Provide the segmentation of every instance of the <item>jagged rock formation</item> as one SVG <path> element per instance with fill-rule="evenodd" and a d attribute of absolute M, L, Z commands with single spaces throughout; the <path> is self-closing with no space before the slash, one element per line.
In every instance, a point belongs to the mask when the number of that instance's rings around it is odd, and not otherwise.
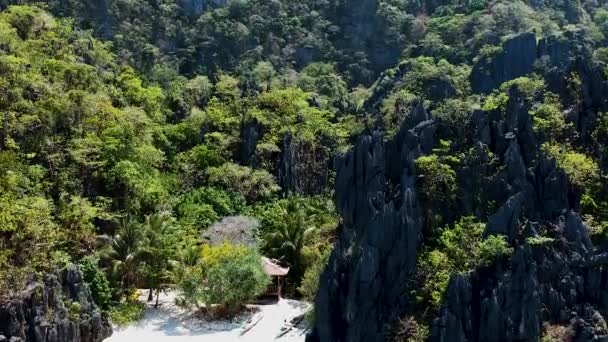
<path fill-rule="evenodd" d="M 377 341 L 382 339 L 384 329 L 383 324 L 402 312 L 408 301 L 407 284 L 415 269 L 418 243 L 422 228 L 422 215 L 416 195 L 415 159 L 421 155 L 429 153 L 432 147 L 436 123 L 428 114 L 422 106 L 418 105 L 414 108 L 398 134 L 390 141 L 385 143 L 380 133 L 361 137 L 353 150 L 341 159 L 337 164 L 338 175 L 336 179 L 336 206 L 343 219 L 338 239 L 328 267 L 323 275 L 316 304 L 316 326 L 308 341 Z"/>
<path fill-rule="evenodd" d="M 259 162 L 256 153 L 257 144 L 262 137 L 264 133 L 263 126 L 255 119 L 250 122 L 243 124 L 241 128 L 240 137 L 239 156 L 239 160 L 244 164 L 254 168 L 259 166 Z"/>
<path fill-rule="evenodd" d="M 276 156 L 274 173 L 281 188 L 287 193 L 312 195 L 321 193 L 327 186 L 330 171 L 332 166 L 331 161 L 330 149 L 326 145 L 312 146 L 289 134 L 284 134 L 281 147 Z M 239 153 L 238 159 L 244 164 L 253 168 L 260 167 L 260 162 L 257 153 L 257 146 L 265 133 L 265 128 L 258 121 L 254 120 L 241 126 Z"/>
<path fill-rule="evenodd" d="M 466 140 L 475 147 L 491 151 L 498 161 L 491 183 L 474 190 L 471 179 L 458 179 L 460 191 L 471 196 L 461 196 L 460 212 L 475 213 L 470 203 L 462 203 L 482 193 L 484 200 L 498 204 L 498 209 L 489 214 L 486 235 L 504 235 L 514 248 L 513 255 L 466 275 L 453 275 L 438 316 L 432 324 L 431 341 L 538 341 L 541 337 L 543 324 L 569 325 L 575 341 L 608 341 L 608 331 L 603 315 L 608 314 L 608 248 L 591 244 L 588 230 L 578 213 L 580 194 L 569 182 L 565 172 L 551 159 L 543 155 L 525 96 L 515 86 L 508 91 L 509 97 L 505 111 L 484 112 L 479 110 L 472 114 Z M 417 106 L 408 116 L 401 130 L 393 140 L 383 143 L 380 133 L 362 137 L 353 150 L 338 163 L 335 201 L 343 220 L 334 252 L 322 277 L 316 304 L 316 326 L 307 341 L 386 341 L 387 328 L 398 318 L 415 312 L 408 286 L 415 273 L 418 244 L 421 240 L 424 212 L 416 196 L 416 173 L 414 162 L 417 157 L 432 150 L 436 124 L 421 107 Z M 606 100 L 597 94 L 606 93 L 606 81 L 584 57 L 585 49 L 577 50 L 576 42 L 554 38 L 543 39 L 537 46 L 534 34 L 523 34 L 506 43 L 501 56 L 489 63 L 490 75 L 479 74 L 484 68 L 477 64 L 471 77 L 478 91 L 486 92 L 496 88 L 503 82 L 530 73 L 540 53 L 550 61 L 544 75 L 562 75 L 562 79 L 554 78 L 548 87 L 557 94 L 564 85 L 564 73 L 576 72 L 580 76 L 583 100 L 572 102 L 572 120 L 580 132 L 593 130 L 593 114 L 606 107 Z M 537 239 L 541 230 L 549 240 Z"/>
<path fill-rule="evenodd" d="M 570 76 L 574 71 L 581 78 L 584 107 L 608 108 L 608 103 L 604 95 L 608 89 L 601 66 L 591 64 L 591 52 L 583 35 L 578 32 L 569 32 L 561 36 L 544 37 L 538 41 L 533 33 L 523 33 L 506 41 L 499 52 L 495 56 L 488 58 L 481 58 L 473 67 L 470 78 L 473 91 L 477 93 L 489 93 L 505 82 L 529 74 L 535 70 L 535 65 L 539 67 L 548 84 L 549 89 L 573 103 L 575 99 L 568 99 L 570 95 L 567 89 L 567 83 Z"/>
<path fill-rule="evenodd" d="M 535 62 L 537 58 L 537 48 L 535 35 L 531 33 L 524 33 L 510 39 L 503 44 L 501 51 L 491 58 L 482 58 L 475 64 L 471 76 L 472 91 L 480 93 L 488 93 L 497 88 L 498 86 L 506 81 L 531 73 Z"/>
<path fill-rule="evenodd" d="M 102 316 L 100 311 L 93 301 L 88 286 L 83 282 L 82 275 L 77 266 L 71 266 L 55 274 L 46 275 L 42 281 L 32 281 L 19 297 L 0 303 L 0 340 L 42 342 L 99 342 L 112 335 L 112 328 L 107 318 Z"/>
<path fill-rule="evenodd" d="M 505 194 L 509 197 L 494 215 L 489 216 L 487 234 L 503 234 L 517 246 L 509 261 L 502 260 L 490 267 L 477 270 L 470 275 L 454 275 L 451 279 L 439 317 L 434 321 L 432 341 L 536 341 L 540 339 L 542 323 L 571 324 L 575 341 L 590 341 L 608 338 L 604 320 L 598 311 L 606 314 L 608 309 L 607 275 L 605 271 L 607 251 L 594 248 L 581 218 L 574 210 L 578 203 L 578 197 L 570 188 L 564 171 L 556 167 L 555 161 L 533 155 L 537 150 L 531 130 L 531 119 L 526 109 L 517 105 L 523 97 L 511 91 L 507 117 L 503 120 L 477 125 L 477 133 L 481 137 L 491 126 L 492 136 L 489 142 L 496 154 L 501 155 L 505 169 L 501 180 L 506 181 Z M 527 238 L 538 237 L 539 226 L 544 226 L 553 241 L 538 245 L 528 243 Z M 507 143 L 501 137 L 510 137 Z"/>
<path fill-rule="evenodd" d="M 284 191 L 299 194 L 319 194 L 326 188 L 331 167 L 331 162 L 329 152 L 324 146 L 312 146 L 293 137 L 289 134 L 283 137 L 282 148 L 277 163 L 277 176 L 279 184 Z"/>

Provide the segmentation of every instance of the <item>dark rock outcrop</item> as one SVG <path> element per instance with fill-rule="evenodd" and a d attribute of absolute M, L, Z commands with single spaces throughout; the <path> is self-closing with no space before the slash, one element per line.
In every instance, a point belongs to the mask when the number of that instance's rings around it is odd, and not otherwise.
<path fill-rule="evenodd" d="M 573 341 L 596 341 L 608 339 L 608 334 L 603 317 L 597 312 L 608 313 L 606 290 L 608 282 L 606 251 L 593 246 L 587 228 L 576 211 L 576 194 L 570 194 L 571 189 L 564 171 L 557 167 L 555 161 L 541 156 L 530 125 L 530 115 L 521 104 L 521 95 L 511 90 L 505 119 L 496 121 L 474 118 L 477 134 L 481 140 L 489 141 L 494 153 L 502 157 L 503 169 L 497 178 L 498 182 L 505 184 L 507 198 L 497 212 L 489 217 L 486 235 L 505 235 L 516 248 L 509 261 L 500 260 L 490 267 L 478 269 L 470 274 L 452 276 L 441 310 L 433 325 L 432 341 L 540 341 L 543 323 L 568 325 L 573 334 Z M 544 226 L 551 240 L 533 244 L 526 239 L 537 237 L 538 226 Z M 493 127 L 491 136 L 488 140 L 488 127 Z"/>
<path fill-rule="evenodd" d="M 14 298 L 0 303 L 0 339 L 4 338 L 11 341 L 51 342 L 99 342 L 112 335 L 112 328 L 107 318 L 102 316 L 100 311 L 93 301 L 88 286 L 83 282 L 82 275 L 77 266 L 71 266 L 55 274 L 46 275 L 42 281 L 32 281 L 18 298 Z"/>
<path fill-rule="evenodd" d="M 259 141 L 263 136 L 264 132 L 263 126 L 255 119 L 250 122 L 242 124 L 240 134 L 239 157 L 240 162 L 246 165 L 254 168 L 258 167 L 259 164 L 256 153 L 257 145 Z"/>
<path fill-rule="evenodd" d="M 445 302 L 434 324 L 432 341 L 540 341 L 542 322 L 571 325 L 571 330 L 575 332 L 575 341 L 599 341 L 608 338 L 606 324 L 599 312 L 606 314 L 608 309 L 606 259 L 600 264 L 590 262 L 598 257 L 591 244 L 586 230 L 577 214 L 569 212 L 560 218 L 558 224 L 551 226 L 556 239 L 544 245 L 533 245 L 525 244 L 518 247 L 509 262 L 499 263 L 485 269 L 480 269 L 468 276 L 460 275 L 452 277 L 445 298 Z"/>
<path fill-rule="evenodd" d="M 336 206 L 343 219 L 338 240 L 328 266 L 322 277 L 316 304 L 316 325 L 308 341 L 382 341 L 385 331 L 384 323 L 392 321 L 403 311 L 408 302 L 407 284 L 415 269 L 417 248 L 422 228 L 422 215 L 416 194 L 416 176 L 414 160 L 418 157 L 431 151 L 436 124 L 420 104 L 414 108 L 398 134 L 392 140 L 385 143 L 379 133 L 361 137 L 353 150 L 346 155 L 338 162 L 336 184 Z"/>
<path fill-rule="evenodd" d="M 467 137 L 478 150 L 488 149 L 496 158 L 495 172 L 487 186 L 462 190 L 477 198 L 482 191 L 484 200 L 497 205 L 489 214 L 486 235 L 504 235 L 515 250 L 510 257 L 500 258 L 491 265 L 471 272 L 452 276 L 439 313 L 432 325 L 431 341 L 539 341 L 545 324 L 568 326 L 574 341 L 606 341 L 608 334 L 603 316 L 608 314 L 608 249 L 592 244 L 586 227 L 577 212 L 580 197 L 556 162 L 543 154 L 533 128 L 528 99 L 514 87 L 510 90 L 505 113 L 476 111 L 471 118 L 471 130 Z M 316 303 L 316 324 L 307 341 L 385 341 L 387 331 L 397 318 L 414 314 L 416 310 L 410 292 L 415 269 L 425 212 L 417 198 L 415 159 L 432 151 L 437 125 L 419 104 L 409 112 L 399 133 L 390 141 L 384 143 L 380 133 L 361 137 L 354 149 L 338 162 L 335 197 L 337 208 L 343 219 L 334 251 L 322 276 Z M 537 49 L 534 36 L 526 35 L 503 52 L 508 54 L 519 46 L 524 54 Z M 512 76 L 527 71 L 527 66 L 520 65 L 499 69 Z M 571 63 L 566 53 L 552 52 L 557 63 Z M 539 230 L 550 239 L 538 239 Z M 535 60 L 524 56 L 531 67 Z M 461 186 L 474 182 L 459 182 Z"/>
<path fill-rule="evenodd" d="M 322 145 L 315 146 L 295 138 L 291 134 L 286 134 L 283 139 L 281 151 L 277 163 L 276 171 L 278 182 L 282 189 L 287 193 L 305 194 L 312 195 L 321 193 L 327 186 L 331 164 L 329 150 Z"/>
<path fill-rule="evenodd" d="M 557 94 L 565 103 L 576 104 L 581 99 L 575 98 L 569 88 L 572 76 L 577 74 L 581 82 L 581 93 L 575 95 L 582 95 L 582 107 L 572 112 L 575 116 L 570 120 L 575 122 L 577 127 L 583 135 L 596 118 L 591 116 L 590 108 L 607 110 L 608 102 L 605 95 L 608 90 L 608 83 L 604 77 L 602 67 L 592 63 L 592 46 L 581 32 L 565 32 L 562 36 L 555 36 L 543 37 L 537 44 L 535 35 L 531 33 L 523 33 L 512 38 L 503 43 L 502 48 L 495 56 L 480 59 L 473 67 L 470 77 L 473 92 L 487 94 L 498 88 L 504 82 L 530 74 L 535 70 L 535 66 L 538 62 L 538 71 L 542 73 L 547 82 L 548 89 Z"/>
<path fill-rule="evenodd" d="M 528 74 L 533 71 L 534 63 L 537 58 L 537 48 L 535 35 L 531 33 L 523 33 L 508 40 L 503 44 L 502 49 L 494 57 L 482 59 L 475 64 L 471 76 L 472 91 L 479 93 L 489 93 L 505 82 Z"/>

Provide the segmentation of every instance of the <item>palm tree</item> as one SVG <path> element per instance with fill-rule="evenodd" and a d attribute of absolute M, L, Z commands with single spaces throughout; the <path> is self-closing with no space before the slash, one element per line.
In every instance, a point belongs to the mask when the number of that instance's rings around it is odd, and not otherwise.
<path fill-rule="evenodd" d="M 305 243 L 310 236 L 316 229 L 314 222 L 315 215 L 310 213 L 303 202 L 296 198 L 291 198 L 287 203 L 284 209 L 282 223 L 277 226 L 277 229 L 267 233 L 264 239 L 267 250 L 279 259 L 290 265 L 290 277 L 294 280 L 296 287 L 303 274 L 303 260 L 302 251 Z"/>
<path fill-rule="evenodd" d="M 156 290 L 156 302 L 155 307 L 157 307 L 160 292 L 167 286 L 170 277 L 169 272 L 169 262 L 171 255 L 171 245 L 170 237 L 173 230 L 169 215 L 161 213 L 147 216 L 144 225 L 144 230 L 143 234 L 144 240 L 140 253 L 144 262 L 144 268 L 147 282 L 150 287 L 148 301 L 153 300 L 153 291 Z"/>
<path fill-rule="evenodd" d="M 193 304 L 199 309 L 201 308 L 199 303 L 201 298 L 201 287 L 203 276 L 200 263 L 201 257 L 201 250 L 199 246 L 188 246 L 178 252 L 177 260 L 170 260 L 171 269 L 170 272 L 172 282 L 176 287 L 180 289 L 181 294 L 181 298 L 178 299 L 178 303 L 185 305 Z"/>
<path fill-rule="evenodd" d="M 121 288 L 128 288 L 136 284 L 139 278 L 141 255 L 140 253 L 143 240 L 142 225 L 128 217 L 120 219 L 118 233 L 111 239 L 111 243 L 101 256 L 111 261 L 111 274 L 120 281 Z"/>

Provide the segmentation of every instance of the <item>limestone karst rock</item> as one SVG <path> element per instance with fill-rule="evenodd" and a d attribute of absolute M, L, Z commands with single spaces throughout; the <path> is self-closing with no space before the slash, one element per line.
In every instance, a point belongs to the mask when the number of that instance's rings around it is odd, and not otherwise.
<path fill-rule="evenodd" d="M 90 290 L 83 280 L 81 272 L 77 266 L 72 265 L 54 274 L 47 274 L 42 281 L 32 281 L 19 296 L 0 303 L 0 341 L 4 338 L 11 341 L 44 342 L 101 342 L 112 334 L 112 328 L 107 317 L 103 316 L 93 301 Z"/>

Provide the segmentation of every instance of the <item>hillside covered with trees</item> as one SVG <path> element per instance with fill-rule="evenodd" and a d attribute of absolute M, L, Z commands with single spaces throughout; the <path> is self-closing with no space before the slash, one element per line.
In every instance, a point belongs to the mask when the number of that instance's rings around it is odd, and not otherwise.
<path fill-rule="evenodd" d="M 608 338 L 608 271 L 608 3 L 604 0 L 547 1 L 539 0 L 92 0 L 0 1 L 0 336 L 35 341 L 101 341 L 111 333 L 110 323 L 125 324 L 140 317 L 143 306 L 133 298 L 136 288 L 148 288 L 151 301 L 168 288 L 180 293 L 180 305 L 192 307 L 219 304 L 230 313 L 263 293 L 270 280 L 261 270 L 260 256 L 267 256 L 290 268 L 285 295 L 316 302 L 309 316 L 309 341 L 590 341 Z M 252 222 L 255 244 L 206 243 L 209 226 L 234 215 Z"/>

